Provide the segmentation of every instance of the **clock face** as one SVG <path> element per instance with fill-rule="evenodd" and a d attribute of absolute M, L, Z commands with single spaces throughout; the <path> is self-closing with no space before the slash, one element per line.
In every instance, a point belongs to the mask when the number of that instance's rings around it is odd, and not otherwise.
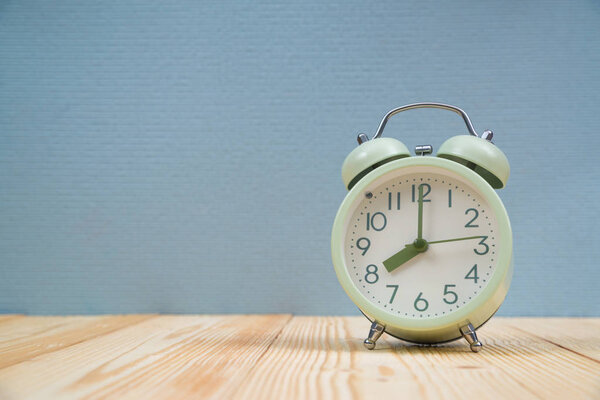
<path fill-rule="evenodd" d="M 473 300 L 486 286 L 495 272 L 498 258 L 498 222 L 490 205 L 468 180 L 453 172 L 434 166 L 413 166 L 390 171 L 370 184 L 357 199 L 346 223 L 346 234 L 343 242 L 345 265 L 353 283 L 366 299 L 385 312 L 405 318 L 424 319 L 446 316 Z"/>

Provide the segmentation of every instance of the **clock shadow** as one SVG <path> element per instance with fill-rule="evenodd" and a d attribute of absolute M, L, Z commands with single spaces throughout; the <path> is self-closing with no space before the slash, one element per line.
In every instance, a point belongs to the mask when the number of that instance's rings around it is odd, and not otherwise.
<path fill-rule="evenodd" d="M 321 336 L 298 335 L 287 340 L 275 340 L 269 347 L 269 352 L 274 352 L 280 355 L 289 354 L 323 352 L 328 353 L 364 353 L 366 354 L 371 353 L 376 354 L 382 352 L 388 352 L 393 353 L 398 356 L 407 355 L 430 355 L 457 354 L 476 355 L 470 350 L 468 342 L 458 339 L 454 342 L 434 345 L 412 343 L 393 338 L 380 338 L 377 342 L 376 348 L 372 350 L 366 349 L 363 344 L 364 338 L 357 337 L 339 338 L 333 338 L 325 335 Z M 485 343 L 482 351 L 485 352 Z"/>
<path fill-rule="evenodd" d="M 293 335 L 289 335 L 284 339 L 280 336 L 269 345 L 269 352 L 285 353 L 308 352 L 306 353 L 317 352 L 350 353 L 366 352 L 364 353 L 393 352 L 399 354 L 447 354 L 458 353 L 473 354 L 470 349 L 468 343 L 461 338 L 451 342 L 440 344 L 418 344 L 404 341 L 386 335 L 378 340 L 375 349 L 371 350 L 366 349 L 363 343 L 364 337 L 354 336 L 337 337 L 325 334 L 319 335 L 308 333 L 295 332 Z M 251 341 L 239 338 L 243 342 Z"/>
<path fill-rule="evenodd" d="M 401 354 L 407 354 L 416 353 L 425 355 L 426 354 L 442 354 L 465 353 L 472 354 L 468 343 L 461 338 L 455 340 L 451 342 L 438 344 L 420 344 L 403 341 L 392 337 L 388 337 L 382 338 L 377 342 L 377 347 L 373 351 L 379 350 L 386 351 L 392 351 Z"/>

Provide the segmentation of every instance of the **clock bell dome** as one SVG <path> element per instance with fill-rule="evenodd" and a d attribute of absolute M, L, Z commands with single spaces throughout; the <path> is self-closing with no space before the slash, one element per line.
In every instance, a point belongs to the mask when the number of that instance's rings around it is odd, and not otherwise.
<path fill-rule="evenodd" d="M 409 157 L 410 153 L 407 147 L 399 140 L 392 138 L 377 138 L 362 143 L 351 152 L 346 158 L 342 166 L 342 178 L 345 186 L 349 190 L 363 177 L 376 168 L 388 162 L 402 158 Z"/>
<path fill-rule="evenodd" d="M 503 188 L 506 184 L 510 173 L 510 168 L 507 158 L 503 152 L 491 142 L 492 131 L 486 131 L 481 137 L 465 135 L 454 136 L 444 142 L 437 153 L 437 157 L 448 159 L 459 163 L 473 170 L 481 176 L 495 189 Z"/>

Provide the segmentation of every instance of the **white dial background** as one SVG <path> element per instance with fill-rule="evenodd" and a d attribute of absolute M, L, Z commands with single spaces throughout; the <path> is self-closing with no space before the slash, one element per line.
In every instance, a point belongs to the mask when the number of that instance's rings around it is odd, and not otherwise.
<path fill-rule="evenodd" d="M 386 312 L 408 318 L 432 318 L 449 314 L 476 297 L 487 284 L 494 273 L 497 261 L 497 221 L 490 206 L 478 192 L 461 176 L 441 168 L 420 166 L 395 170 L 381 177 L 366 189 L 356 205 L 348 220 L 344 248 L 345 264 L 354 284 L 367 299 Z M 423 205 L 423 239 L 434 241 L 474 236 L 486 236 L 482 245 L 479 238 L 467 240 L 434 244 L 430 244 L 427 250 L 388 273 L 382 262 L 417 239 L 418 213 L 418 188 L 419 184 L 424 184 L 425 201 Z M 413 203 L 413 184 L 415 193 Z"/>

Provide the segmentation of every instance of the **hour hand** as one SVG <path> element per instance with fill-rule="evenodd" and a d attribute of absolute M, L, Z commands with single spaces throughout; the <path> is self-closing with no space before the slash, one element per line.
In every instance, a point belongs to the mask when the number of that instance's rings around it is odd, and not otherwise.
<path fill-rule="evenodd" d="M 404 249 L 401 250 L 384 261 L 383 260 L 383 264 L 387 271 L 391 272 L 399 267 L 403 264 L 416 256 L 420 253 L 416 248 L 414 244 L 407 244 Z"/>

